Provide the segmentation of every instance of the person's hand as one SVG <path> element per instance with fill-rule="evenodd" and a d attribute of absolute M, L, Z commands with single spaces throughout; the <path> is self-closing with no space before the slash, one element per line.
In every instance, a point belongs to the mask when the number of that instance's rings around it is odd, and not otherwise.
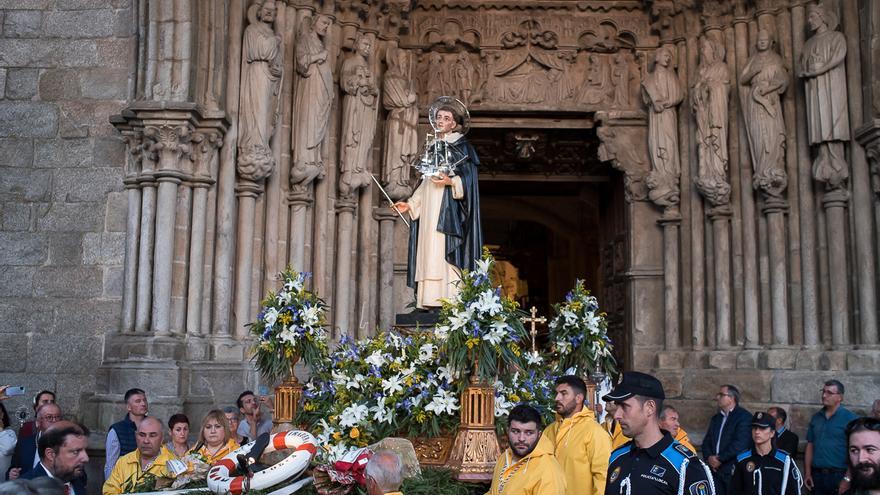
<path fill-rule="evenodd" d="M 5 400 L 9 398 L 10 397 L 6 395 L 6 390 L 11 386 L 9 385 L 2 385 L 4 386 L 0 386 L 0 400 Z"/>
<path fill-rule="evenodd" d="M 262 396 L 259 398 L 259 402 L 265 406 L 269 412 L 274 413 L 274 400 L 272 397 L 268 396 Z"/>
<path fill-rule="evenodd" d="M 441 173 L 441 174 L 437 176 L 433 176 L 431 179 L 434 184 L 445 186 L 452 185 L 452 179 L 447 175 L 445 173 Z"/>
<path fill-rule="evenodd" d="M 851 482 L 846 480 L 847 479 L 842 479 L 838 487 L 838 495 L 842 495 L 847 492 L 850 488 L 851 486 Z"/>
<path fill-rule="evenodd" d="M 804 477 L 804 486 L 805 486 L 811 491 L 813 490 L 814 486 L 814 482 L 811 473 L 807 473 Z"/>
<path fill-rule="evenodd" d="M 21 468 L 12 468 L 8 473 L 8 480 L 14 480 L 19 478 L 21 474 Z"/>
<path fill-rule="evenodd" d="M 404 202 L 398 202 L 391 206 L 395 209 L 400 213 L 404 213 L 409 212 L 410 208 L 408 204 Z"/>
<path fill-rule="evenodd" d="M 716 470 L 721 466 L 721 462 L 718 456 L 714 455 L 708 457 L 707 461 L 710 467 L 714 470 Z"/>

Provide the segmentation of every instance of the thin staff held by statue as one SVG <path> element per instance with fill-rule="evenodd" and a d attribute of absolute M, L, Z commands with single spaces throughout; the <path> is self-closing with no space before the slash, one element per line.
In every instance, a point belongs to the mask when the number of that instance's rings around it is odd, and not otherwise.
<path fill-rule="evenodd" d="M 410 224 L 398 209 L 394 207 L 395 203 L 390 197 L 373 174 L 369 174 L 379 189 L 385 197 L 391 206 L 394 210 L 400 217 L 409 228 Z"/>

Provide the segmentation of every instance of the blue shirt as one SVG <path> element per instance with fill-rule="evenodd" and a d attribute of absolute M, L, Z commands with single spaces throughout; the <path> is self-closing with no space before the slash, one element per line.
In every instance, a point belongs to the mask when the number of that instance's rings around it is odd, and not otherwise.
<path fill-rule="evenodd" d="M 826 418 L 825 410 L 821 409 L 811 417 L 807 432 L 807 442 L 814 444 L 812 466 L 819 468 L 828 468 L 847 469 L 847 440 L 845 434 L 845 429 L 848 423 L 858 417 L 845 407 L 841 406 L 830 418 Z"/>

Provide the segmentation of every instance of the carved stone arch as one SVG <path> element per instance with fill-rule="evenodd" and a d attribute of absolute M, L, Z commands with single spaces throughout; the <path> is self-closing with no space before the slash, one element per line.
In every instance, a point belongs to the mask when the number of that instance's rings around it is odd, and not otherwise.
<path fill-rule="evenodd" d="M 443 21 L 441 25 L 430 28 L 426 30 L 422 38 L 421 42 L 436 51 L 446 51 L 451 52 L 463 49 L 474 52 L 478 52 L 481 42 L 481 34 L 476 29 L 464 27 L 462 23 L 458 20 L 453 18 L 448 18 Z"/>
<path fill-rule="evenodd" d="M 637 36 L 629 30 L 621 31 L 616 22 L 611 19 L 603 19 L 595 29 L 587 29 L 578 35 L 578 49 L 603 53 L 613 53 L 623 49 L 633 49 L 637 44 Z"/>

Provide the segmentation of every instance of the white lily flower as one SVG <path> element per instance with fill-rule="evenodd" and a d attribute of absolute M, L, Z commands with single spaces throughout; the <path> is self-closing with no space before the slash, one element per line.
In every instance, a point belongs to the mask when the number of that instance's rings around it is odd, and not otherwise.
<path fill-rule="evenodd" d="M 279 340 L 292 344 L 295 342 L 296 336 L 294 332 L 290 330 L 289 326 L 284 326 L 282 330 L 278 335 Z"/>
<path fill-rule="evenodd" d="M 447 340 L 450 329 L 451 328 L 448 326 L 443 325 L 435 327 L 434 332 L 436 338 L 441 342 Z"/>
<path fill-rule="evenodd" d="M 382 380 L 382 385 L 383 391 L 387 394 L 391 395 L 395 393 L 403 391 L 403 385 L 402 380 L 400 374 L 396 374 L 390 378 Z"/>
<path fill-rule="evenodd" d="M 480 312 L 492 316 L 494 316 L 503 310 L 500 299 L 494 290 L 487 290 L 481 293 L 477 301 L 477 306 Z"/>
<path fill-rule="evenodd" d="M 556 346 L 559 353 L 562 354 L 566 354 L 570 352 L 572 348 L 572 346 L 569 342 L 562 340 L 556 342 Z"/>
<path fill-rule="evenodd" d="M 531 365 L 537 365 L 542 363 L 544 358 L 539 354 L 537 350 L 533 350 L 525 353 L 525 358 L 527 363 Z"/>
<path fill-rule="evenodd" d="M 564 317 L 566 326 L 567 325 L 575 325 L 577 322 L 577 317 L 575 313 L 567 309 L 562 311 L 562 316 Z"/>
<path fill-rule="evenodd" d="M 319 324 L 319 314 L 320 308 L 317 306 L 311 306 L 301 311 L 302 317 L 303 325 L 310 327 Z"/>
<path fill-rule="evenodd" d="M 289 305 L 292 299 L 292 294 L 287 291 L 281 291 L 276 297 L 276 301 L 283 306 Z"/>
<path fill-rule="evenodd" d="M 496 395 L 494 403 L 494 416 L 499 417 L 508 415 L 510 410 L 514 405 L 513 403 L 508 400 L 505 395 L 501 394 L 502 395 Z"/>
<path fill-rule="evenodd" d="M 480 259 L 476 261 L 476 267 L 475 271 L 480 274 L 487 275 L 492 263 L 492 261 L 488 259 Z"/>
<path fill-rule="evenodd" d="M 376 350 L 365 360 L 367 363 L 378 368 L 380 368 L 386 361 L 381 351 Z"/>
<path fill-rule="evenodd" d="M 272 327 L 278 319 L 279 313 L 277 309 L 271 307 L 266 309 L 263 319 L 267 327 Z"/>
<path fill-rule="evenodd" d="M 425 362 L 430 361 L 433 357 L 435 351 L 435 347 L 432 343 L 427 343 L 420 346 L 419 351 L 418 362 L 422 363 Z"/>
<path fill-rule="evenodd" d="M 437 375 L 440 379 L 444 379 L 446 382 L 451 384 L 457 377 L 457 373 L 448 366 L 441 366 L 437 368 Z"/>
<path fill-rule="evenodd" d="M 445 414 L 450 415 L 459 409 L 458 400 L 454 394 L 448 391 L 440 391 L 434 395 L 431 402 L 425 408 L 426 411 L 431 411 L 438 415 Z"/>
<path fill-rule="evenodd" d="M 391 424 L 393 420 L 393 411 L 384 406 L 383 401 L 380 400 L 379 405 L 371 407 L 371 411 L 374 413 L 373 418 L 376 421 L 381 423 L 383 422 Z"/>
<path fill-rule="evenodd" d="M 460 329 L 464 327 L 469 323 L 472 318 L 472 313 L 469 309 L 464 311 L 460 311 L 450 317 L 450 326 L 452 331 Z"/>
<path fill-rule="evenodd" d="M 505 321 L 494 321 L 490 327 L 490 331 L 483 335 L 482 339 L 493 345 L 497 345 L 508 335 L 507 329 L 509 328 Z"/>
<path fill-rule="evenodd" d="M 355 403 L 344 409 L 340 416 L 340 421 L 339 423 L 341 427 L 352 427 L 358 425 L 367 417 L 369 410 L 366 405 Z"/>

